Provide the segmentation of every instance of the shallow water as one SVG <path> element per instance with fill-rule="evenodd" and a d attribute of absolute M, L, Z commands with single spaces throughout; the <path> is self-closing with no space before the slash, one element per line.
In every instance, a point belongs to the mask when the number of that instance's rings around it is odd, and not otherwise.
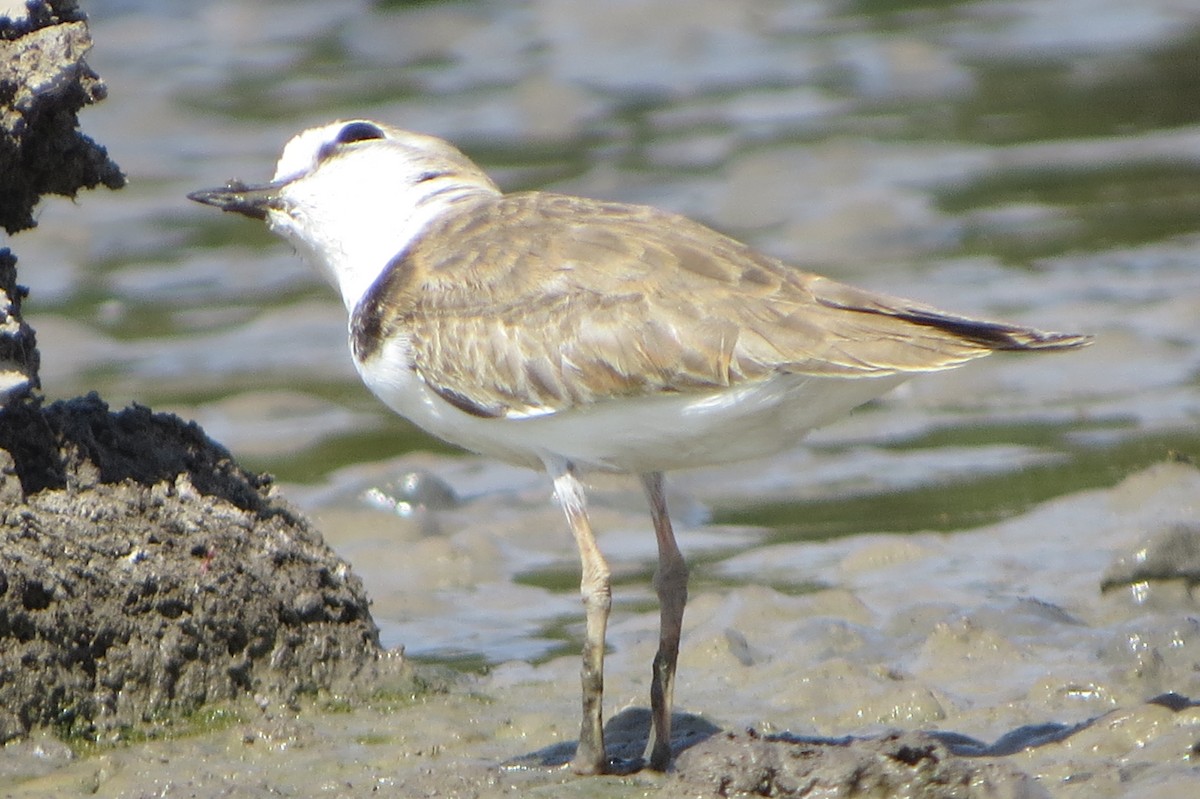
<path fill-rule="evenodd" d="M 571 2 L 390 4 L 113 2 L 88 2 L 96 46 L 89 60 L 109 83 L 109 99 L 83 113 L 83 125 L 130 175 L 126 190 L 45 202 L 38 229 L 14 238 L 51 399 L 96 389 L 115 406 L 134 401 L 194 418 L 247 463 L 273 472 L 365 579 L 386 642 L 422 659 L 477 671 L 481 696 L 518 694 L 531 710 L 515 754 L 573 736 L 579 621 L 575 554 L 543 477 L 455 454 L 393 418 L 359 385 L 348 356 L 341 302 L 281 243 L 252 223 L 186 202 L 187 190 L 270 176 L 280 146 L 296 130 L 339 116 L 368 116 L 453 139 L 510 189 L 541 188 L 662 206 L 694 216 L 793 262 L 851 282 L 969 313 L 1097 335 L 1095 347 L 1060 357 L 999 357 L 914 382 L 810 438 L 807 447 L 765 462 L 673 475 L 671 501 L 694 576 L 679 689 L 682 706 L 718 721 L 841 735 L 886 725 L 943 727 L 992 739 L 1022 723 L 1076 721 L 1171 690 L 1197 698 L 1195 632 L 1171 633 L 1196 613 L 1188 595 L 1149 604 L 1098 597 L 1099 579 L 1112 556 L 1172 517 L 1197 518 L 1194 498 L 1112 486 L 1173 456 L 1200 458 L 1200 189 L 1200 74 L 1195 69 L 1200 13 L 1176 2 L 807 3 L 658 0 L 583 6 Z M 653 627 L 653 541 L 643 503 L 632 480 L 595 479 L 594 520 L 617 574 L 610 708 L 643 703 Z M 433 473 L 463 500 L 457 507 L 392 513 L 362 499 L 416 469 Z M 1072 758 L 1032 755 L 1026 768 L 1066 781 Z M 1142 777 L 1146 792 L 1173 773 L 1164 767 Z M 1139 657 L 1164 659 L 1152 680 Z M 1087 514 L 1123 502 L 1104 522 Z"/>

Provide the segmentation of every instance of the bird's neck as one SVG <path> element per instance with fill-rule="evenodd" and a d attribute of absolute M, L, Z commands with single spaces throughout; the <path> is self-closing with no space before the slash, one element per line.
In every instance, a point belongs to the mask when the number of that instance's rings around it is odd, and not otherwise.
<path fill-rule="evenodd" d="M 352 312 L 366 293 L 396 256 L 408 249 L 434 221 L 449 215 L 467 212 L 480 203 L 486 203 L 502 196 L 493 185 L 445 178 L 411 187 L 404 203 L 380 202 L 348 209 L 335 228 L 323 230 L 334 235 L 319 235 L 293 242 L 305 257 L 315 264 L 340 293 L 348 312 Z"/>

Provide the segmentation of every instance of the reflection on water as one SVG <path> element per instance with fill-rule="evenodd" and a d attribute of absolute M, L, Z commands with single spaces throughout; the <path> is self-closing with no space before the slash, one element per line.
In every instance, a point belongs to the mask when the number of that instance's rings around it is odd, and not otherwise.
<path fill-rule="evenodd" d="M 1200 212 L 1200 164 L 1166 158 L 1146 161 L 1119 160 L 1068 166 L 1028 167 L 999 171 L 962 186 L 948 188 L 938 193 L 938 205 L 942 211 L 970 218 L 963 244 L 963 251 L 983 255 L 991 253 L 1016 266 L 1071 250 L 1100 251 L 1142 245 L 1195 231 Z M 1023 211 L 1007 222 L 997 213 L 980 213 L 981 209 L 999 209 L 1019 208 Z"/>
<path fill-rule="evenodd" d="M 908 491 L 888 491 L 857 496 L 786 502 L 760 502 L 750 507 L 721 509 L 713 515 L 715 523 L 766 525 L 778 531 L 773 541 L 819 540 L 865 532 L 957 531 L 985 526 L 1014 516 L 1052 498 L 1075 491 L 1111 486 L 1127 475 L 1179 454 L 1200 452 L 1200 435 L 1193 431 L 1163 435 L 1147 435 L 1101 443 L 1088 436 L 1067 435 L 1065 440 L 1039 425 L 1033 430 L 1047 435 L 1038 445 L 1064 448 L 1068 455 L 997 474 L 969 472 L 950 482 L 922 486 Z M 943 430 L 934 438 L 947 438 L 946 434 L 976 431 Z"/>

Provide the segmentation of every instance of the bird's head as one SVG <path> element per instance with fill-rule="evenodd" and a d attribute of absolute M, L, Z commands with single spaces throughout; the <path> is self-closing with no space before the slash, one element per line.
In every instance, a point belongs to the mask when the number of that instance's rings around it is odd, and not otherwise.
<path fill-rule="evenodd" d="M 452 145 L 440 139 L 357 118 L 334 122 L 298 133 L 284 147 L 271 182 L 254 185 L 232 180 L 222 187 L 189 193 L 192 200 L 265 221 L 270 229 L 291 242 L 309 260 L 316 265 L 341 292 L 348 309 L 353 307 L 390 261 L 412 243 L 432 220 L 477 197 L 499 195 L 499 190 L 483 171 Z"/>

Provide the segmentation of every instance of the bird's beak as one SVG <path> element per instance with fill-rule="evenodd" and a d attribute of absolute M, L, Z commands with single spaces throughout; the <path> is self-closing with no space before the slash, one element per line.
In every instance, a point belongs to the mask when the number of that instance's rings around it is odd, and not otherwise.
<path fill-rule="evenodd" d="M 276 182 L 258 185 L 247 185 L 237 180 L 231 180 L 222 188 L 200 190 L 187 194 L 189 199 L 219 208 L 224 211 L 239 213 L 252 218 L 265 220 L 268 211 L 282 209 L 280 192 L 286 183 Z"/>

